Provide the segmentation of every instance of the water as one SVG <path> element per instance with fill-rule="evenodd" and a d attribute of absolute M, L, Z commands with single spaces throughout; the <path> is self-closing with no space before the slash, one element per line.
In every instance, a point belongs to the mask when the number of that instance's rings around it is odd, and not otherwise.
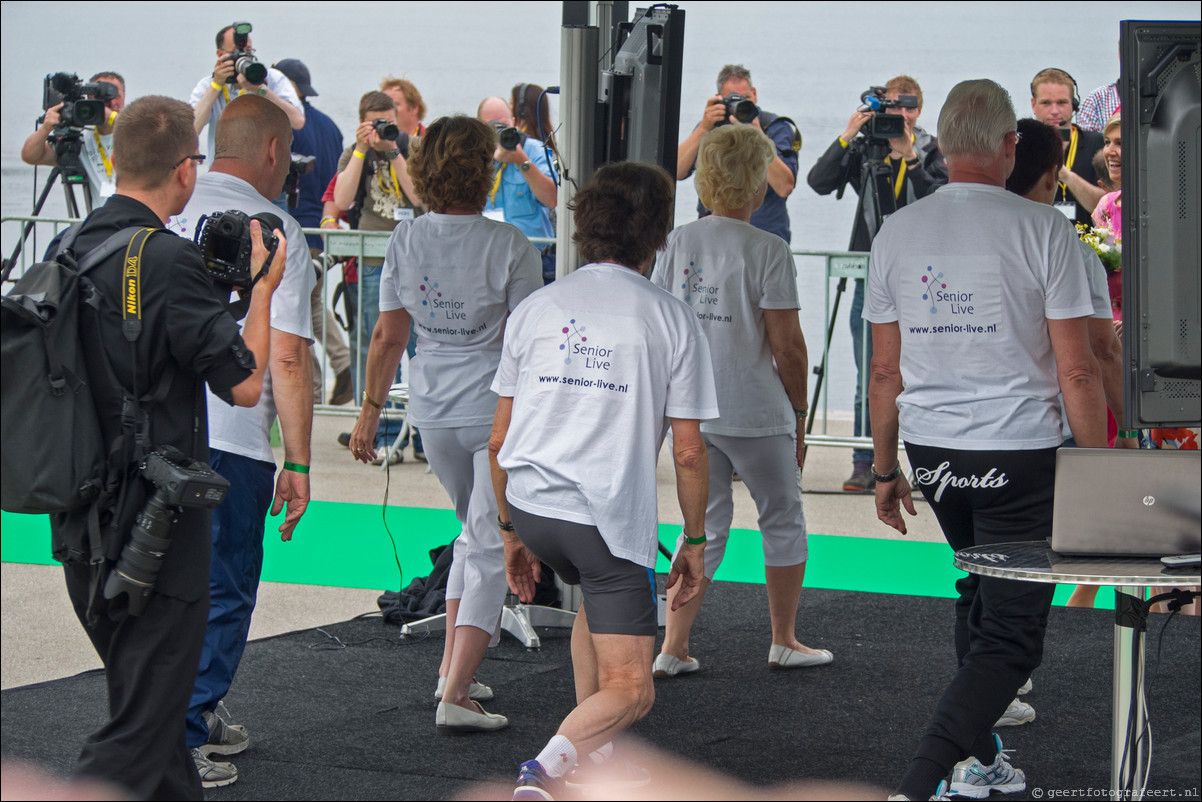
<path fill-rule="evenodd" d="M 19 149 L 40 111 L 42 77 L 54 71 L 76 72 L 84 79 L 103 69 L 124 74 L 131 98 L 150 93 L 186 98 L 199 78 L 213 69 L 216 30 L 238 19 L 253 22 L 252 41 L 264 62 L 292 56 L 306 62 L 319 96 L 313 100 L 352 138 L 358 98 L 387 73 L 411 79 L 419 88 L 429 108 L 428 121 L 446 113 L 473 113 L 483 96 L 504 95 L 517 83 L 559 84 L 560 3 L 527 1 L 516 8 L 500 3 L 393 3 L 371 7 L 311 2 L 273 3 L 56 3 L 4 2 L 0 11 L 6 42 L 0 57 L 0 83 L 5 101 L 0 122 L 0 212 L 27 215 L 34 203 L 33 169 L 20 162 Z M 763 108 L 792 117 L 804 135 L 797 190 L 788 199 L 795 248 L 836 251 L 847 246 L 855 204 L 851 192 L 841 201 L 816 195 L 803 183 L 806 172 L 844 126 L 864 90 L 904 71 L 923 85 L 925 105 L 920 124 L 933 131 L 943 99 L 954 84 L 967 78 L 990 77 L 1010 90 L 1020 117 L 1028 112 L 1029 78 L 1047 65 L 1065 68 L 1077 79 L 1082 95 L 1118 77 L 1118 21 L 1137 11 L 1141 19 L 1199 19 L 1197 2 L 1054 4 L 1044 2 L 974 3 L 680 2 L 687 15 L 682 99 L 682 137 L 695 123 L 723 63 L 742 63 L 751 69 Z M 822 349 L 824 281 L 819 261 L 799 260 L 803 327 L 814 364 Z M 850 410 L 853 376 L 844 310 L 833 339 L 829 386 L 832 409 Z M 677 223 L 692 220 L 696 196 L 690 181 L 679 184 Z M 55 190 L 43 214 L 63 215 L 62 193 Z M 9 224 L 0 243 L 6 256 L 15 240 Z"/>

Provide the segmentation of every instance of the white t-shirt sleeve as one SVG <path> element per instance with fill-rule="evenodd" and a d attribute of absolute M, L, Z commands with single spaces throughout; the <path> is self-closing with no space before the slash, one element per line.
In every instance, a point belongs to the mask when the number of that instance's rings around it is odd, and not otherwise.
<path fill-rule="evenodd" d="M 796 268 L 788 245 L 783 239 L 774 236 L 771 244 L 761 288 L 761 298 L 759 303 L 760 309 L 799 309 L 798 293 L 796 278 Z"/>
<path fill-rule="evenodd" d="M 1111 320 L 1113 316 L 1106 273 L 1105 269 L 1098 256 L 1086 243 L 1080 242 L 1082 253 L 1087 269 L 1087 276 L 1093 309 L 1093 318 Z"/>
<path fill-rule="evenodd" d="M 865 300 L 862 317 L 872 323 L 890 323 L 899 321 L 899 313 L 884 276 L 883 257 L 884 250 L 878 252 L 878 244 L 882 241 L 879 234 L 873 244 L 869 262 L 868 274 L 865 284 Z"/>
<path fill-rule="evenodd" d="M 284 100 L 295 107 L 303 113 L 303 105 L 294 88 L 290 80 L 281 72 L 273 68 L 269 68 L 268 73 L 268 85 L 271 91 Z"/>
<path fill-rule="evenodd" d="M 512 312 L 526 297 L 543 286 L 542 277 L 542 262 L 540 252 L 522 235 L 515 244 L 515 252 L 506 291 L 508 309 Z"/>
<path fill-rule="evenodd" d="M 494 376 L 490 389 L 500 397 L 513 397 L 516 393 L 518 380 L 517 349 L 516 343 L 520 342 L 525 335 L 521 332 L 523 316 L 516 311 L 507 322 L 503 343 L 501 358 Z"/>
<path fill-rule="evenodd" d="M 1057 213 L 1052 219 L 1052 229 L 1050 236 L 1044 304 L 1046 319 L 1067 319 L 1092 316 L 1094 312 L 1087 275 L 1087 270 L 1080 245 L 1080 241 L 1067 218 Z"/>
<path fill-rule="evenodd" d="M 316 278 L 307 242 L 300 226 L 293 218 L 287 216 L 284 220 L 284 230 L 288 243 L 284 274 L 272 297 L 271 308 L 271 328 L 311 340 L 313 336 L 310 297 Z"/>
<path fill-rule="evenodd" d="M 192 91 L 189 100 L 189 104 L 194 108 L 198 105 L 213 80 L 212 76 L 206 76 L 200 80 Z"/>
<path fill-rule="evenodd" d="M 710 420 L 719 416 L 715 383 L 708 342 L 691 309 L 682 302 L 676 301 L 685 309 L 682 320 L 686 327 L 682 331 L 673 360 L 665 404 L 665 415 L 670 418 Z"/>
<path fill-rule="evenodd" d="M 398 238 L 402 232 L 403 223 L 396 227 L 390 237 L 386 248 L 385 259 L 380 278 L 378 298 L 380 312 L 392 311 L 403 307 L 399 282 L 399 271 L 396 254 L 400 249 Z"/>

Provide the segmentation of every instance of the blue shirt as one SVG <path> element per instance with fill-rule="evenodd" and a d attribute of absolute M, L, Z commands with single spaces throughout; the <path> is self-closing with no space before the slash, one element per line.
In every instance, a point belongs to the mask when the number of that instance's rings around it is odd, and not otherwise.
<path fill-rule="evenodd" d="M 343 138 L 339 129 L 329 116 L 304 102 L 305 124 L 303 128 L 293 132 L 292 153 L 316 157 L 314 171 L 301 176 L 298 183 L 298 205 L 289 212 L 304 228 L 316 228 L 320 226 L 323 206 L 321 199 L 330 181 L 336 173 L 339 159 L 343 149 Z M 307 238 L 310 247 L 321 247 L 321 237 L 310 234 Z"/>
<path fill-rule="evenodd" d="M 515 226 L 529 237 L 554 237 L 554 232 L 550 219 L 550 209 L 539 202 L 516 164 L 496 164 L 502 170 L 500 186 L 495 196 L 490 198 L 485 208 L 485 212 L 501 209 L 504 213 L 505 221 Z M 555 181 L 555 174 L 546 154 L 543 143 L 529 136 L 522 146 L 533 166 L 549 178 Z M 546 246 L 538 245 L 539 249 Z"/>

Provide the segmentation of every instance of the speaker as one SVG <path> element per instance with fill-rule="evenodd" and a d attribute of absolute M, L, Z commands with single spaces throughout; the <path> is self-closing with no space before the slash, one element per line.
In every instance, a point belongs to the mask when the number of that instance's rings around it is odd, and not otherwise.
<path fill-rule="evenodd" d="M 1197 22 L 1122 21 L 1120 25 L 1122 141 L 1123 272 L 1124 428 L 1200 426 L 1202 421 L 1202 261 L 1199 207 L 1202 182 L 1200 175 L 1202 144 L 1202 26 Z"/>

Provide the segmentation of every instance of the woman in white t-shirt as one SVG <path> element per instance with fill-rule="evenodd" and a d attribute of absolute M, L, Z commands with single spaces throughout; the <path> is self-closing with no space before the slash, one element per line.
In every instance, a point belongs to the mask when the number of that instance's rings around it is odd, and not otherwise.
<path fill-rule="evenodd" d="M 654 664 L 654 676 L 662 678 L 698 671 L 700 662 L 689 654 L 689 637 L 707 588 L 723 558 L 733 516 L 733 475 L 736 471 L 756 501 L 763 544 L 772 638 L 768 660 L 769 668 L 795 668 L 829 664 L 833 653 L 801 645 L 794 630 L 808 551 L 800 483 L 807 409 L 807 349 L 799 322 L 795 269 L 788 245 L 781 237 L 754 228 L 748 220 L 765 198 L 767 169 L 776 155 L 772 141 L 753 126 L 733 125 L 717 127 L 704 137 L 699 149 L 695 182 L 699 198 L 714 214 L 674 230 L 654 272 L 653 281 L 692 306 L 711 347 L 721 417 L 701 424 L 711 465 L 706 527 L 709 538 L 705 557 L 706 579 L 696 599 L 667 614 L 664 642 Z"/>
<path fill-rule="evenodd" d="M 506 717 L 488 713 L 477 702 L 493 698 L 492 690 L 473 678 L 498 623 L 506 589 L 502 540 L 496 528 L 497 509 L 489 475 L 487 444 L 497 398 L 490 388 L 501 355 L 502 335 L 509 312 L 542 284 L 539 254 L 518 229 L 481 215 L 492 183 L 495 132 L 485 124 L 463 115 L 437 119 L 414 147 L 408 170 L 430 213 L 398 224 L 389 240 L 380 287 L 380 315 L 369 350 L 363 405 L 349 444 L 355 459 L 370 462 L 382 404 L 407 344 L 412 319 L 418 335 L 417 353 L 411 363 L 408 420 L 422 431 L 427 461 L 451 497 L 463 529 L 453 545 L 454 559 L 448 578 L 446 644 L 435 695 L 439 700 L 435 723 L 440 731 L 494 731 L 508 725 Z"/>

